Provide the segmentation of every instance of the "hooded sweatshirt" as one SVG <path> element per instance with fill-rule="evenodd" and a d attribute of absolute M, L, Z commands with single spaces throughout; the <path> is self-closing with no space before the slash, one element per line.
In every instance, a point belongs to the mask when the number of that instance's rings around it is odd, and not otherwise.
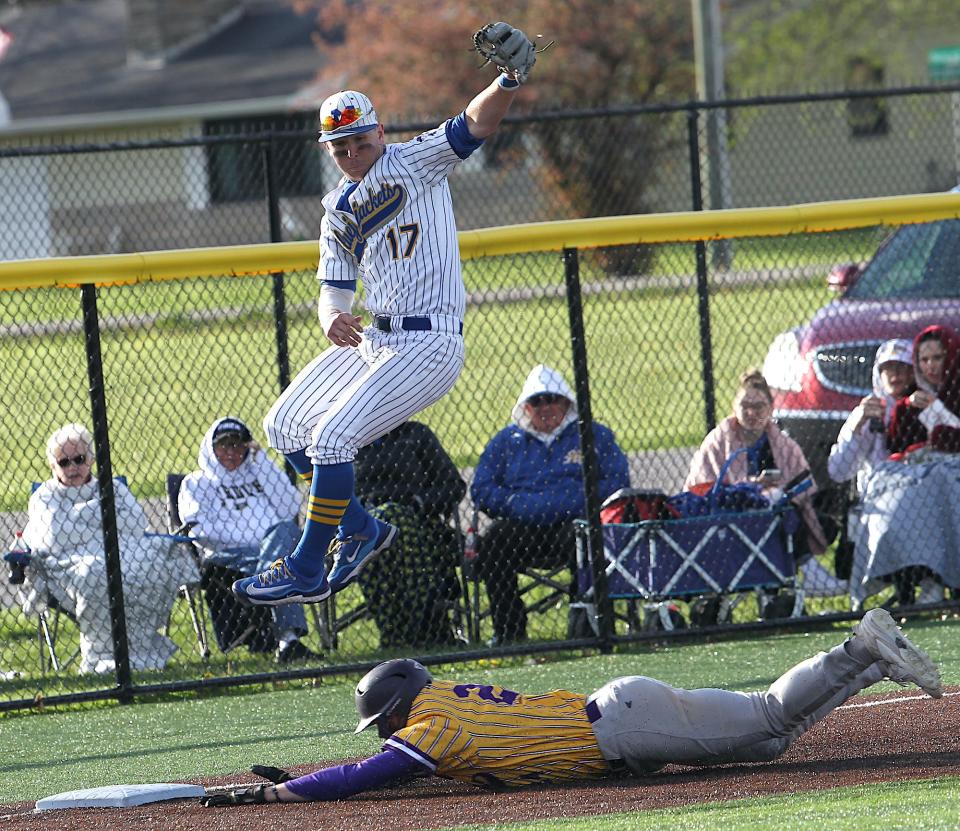
<path fill-rule="evenodd" d="M 549 525 L 583 517 L 586 511 L 576 404 L 572 392 L 558 371 L 542 364 L 535 367 L 528 376 L 512 410 L 513 422 L 493 437 L 481 455 L 471 487 L 471 496 L 476 506 L 490 517 L 508 519 L 534 525 Z M 594 421 L 593 432 L 600 470 L 599 497 L 604 499 L 618 489 L 629 486 L 629 471 L 627 458 L 617 445 L 612 430 Z M 552 432 L 547 434 L 534 431 L 524 407 L 525 402 L 539 393 L 561 394 L 571 403 L 562 423 Z"/>
<path fill-rule="evenodd" d="M 888 432 L 888 446 L 892 452 L 901 452 L 916 444 L 927 442 L 932 449 L 949 452 L 960 452 L 960 338 L 948 326 L 934 325 L 926 328 L 917 335 L 913 344 L 913 360 L 916 383 L 919 388 L 935 394 L 937 399 L 928 407 L 922 410 L 912 406 L 907 397 L 896 403 Z M 946 353 L 941 383 L 935 387 L 924 376 L 919 365 L 919 343 L 927 334 L 934 334 L 940 341 Z"/>
<path fill-rule="evenodd" d="M 856 476 L 858 489 L 862 492 L 867 478 L 874 465 L 888 458 L 887 432 L 875 432 L 864 426 L 859 431 L 854 429 L 862 418 L 863 408 L 862 403 L 851 412 L 841 429 L 836 442 L 831 449 L 828 461 L 828 469 L 831 480 L 838 482 L 848 481 Z M 884 401 L 885 406 L 883 420 L 884 425 L 889 428 L 897 400 L 885 391 L 880 371 L 882 364 L 892 361 L 897 361 L 913 366 L 913 343 L 904 339 L 894 339 L 883 342 L 877 351 L 872 372 L 872 395 Z M 907 393 L 911 393 L 915 387 L 909 387 Z"/>
<path fill-rule="evenodd" d="M 212 437 L 219 424 L 227 419 L 218 419 L 209 428 L 202 441 L 198 456 L 199 469 L 186 476 L 179 491 L 178 505 L 181 518 L 184 523 L 197 523 L 191 533 L 213 548 L 258 547 L 268 530 L 280 522 L 296 520 L 302 504 L 301 494 L 281 469 L 258 448 L 252 448 L 243 462 L 235 471 L 229 471 L 217 460 L 213 447 Z M 233 421 L 241 420 L 229 417 Z"/>

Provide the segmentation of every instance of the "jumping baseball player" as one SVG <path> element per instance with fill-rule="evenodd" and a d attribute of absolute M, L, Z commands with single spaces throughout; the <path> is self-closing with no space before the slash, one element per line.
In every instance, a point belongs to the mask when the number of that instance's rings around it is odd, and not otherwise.
<path fill-rule="evenodd" d="M 319 602 L 343 588 L 395 539 L 397 529 L 368 515 L 354 495 L 354 459 L 356 452 L 441 398 L 455 383 L 464 363 L 463 326 L 465 290 L 461 275 L 456 228 L 447 175 L 496 130 L 535 62 L 535 48 L 523 32 L 501 21 L 485 27 L 474 36 L 475 47 L 503 73 L 469 103 L 463 113 L 405 143 L 385 144 L 384 129 L 367 95 L 349 90 L 333 94 L 320 105 L 320 139 L 344 176 L 323 200 L 318 277 L 321 282 L 319 315 L 324 333 L 333 345 L 299 373 L 265 417 L 264 426 L 270 445 L 284 453 L 295 470 L 311 483 L 304 530 L 297 548 L 265 572 L 237 581 L 232 589 L 242 602 L 273 605 Z M 351 310 L 358 278 L 363 281 L 373 325 L 365 327 Z M 334 556 L 331 572 L 325 575 L 324 558 L 330 548 Z"/>
<path fill-rule="evenodd" d="M 409 778 L 431 774 L 490 787 L 512 787 L 627 772 L 637 775 L 649 774 L 668 764 L 699 766 L 776 760 L 804 732 L 852 696 L 883 679 L 916 684 L 935 699 L 943 695 L 938 668 L 924 652 L 910 642 L 883 608 L 866 613 L 845 642 L 786 671 L 767 691 L 747 693 L 712 689 L 684 690 L 645 676 L 619 677 L 588 696 L 561 690 L 531 696 L 496 686 L 434 680 L 424 667 L 410 659 L 397 659 L 378 665 L 359 682 L 354 698 L 360 717 L 357 733 L 375 723 L 385 743 L 379 753 L 359 763 L 326 768 L 295 779 L 278 768 L 251 768 L 277 784 L 246 787 L 200 799 L 207 806 L 339 799 Z"/>

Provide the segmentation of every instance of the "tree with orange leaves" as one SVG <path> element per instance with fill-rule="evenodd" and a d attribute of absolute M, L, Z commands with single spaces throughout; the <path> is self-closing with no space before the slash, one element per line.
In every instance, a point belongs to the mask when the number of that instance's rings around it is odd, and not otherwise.
<path fill-rule="evenodd" d="M 693 38 L 689 4 L 642 0 L 518 0 L 505 12 L 502 3 L 478 0 L 467 7 L 459 0 L 420 0 L 400 3 L 387 0 L 291 0 L 300 13 L 316 13 L 317 43 L 325 64 L 318 81 L 321 89 L 356 88 L 368 91 L 385 123 L 409 123 L 454 115 L 476 90 L 481 62 L 471 47 L 472 32 L 506 14 L 510 23 L 524 30 L 541 47 L 553 40 L 556 44 L 539 58 L 528 83 L 519 91 L 512 113 L 567 109 L 600 110 L 619 106 L 690 99 L 694 94 Z M 644 194 L 656 165 L 655 149 L 665 143 L 656 119 L 599 119 L 585 112 L 581 127 L 563 130 L 548 120 L 526 128 L 536 136 L 538 148 L 575 216 L 636 213 L 644 211 Z M 500 129 L 487 154 L 509 145 L 515 131 Z M 602 131 L 616 129 L 615 138 Z"/>

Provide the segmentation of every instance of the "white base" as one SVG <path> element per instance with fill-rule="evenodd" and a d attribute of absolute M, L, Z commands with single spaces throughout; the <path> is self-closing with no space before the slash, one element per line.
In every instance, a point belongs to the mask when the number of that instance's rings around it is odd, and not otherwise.
<path fill-rule="evenodd" d="M 139 785 L 113 785 L 65 792 L 40 799 L 36 803 L 36 810 L 40 811 L 67 808 L 92 807 L 128 807 L 172 799 L 198 797 L 205 795 L 205 790 L 202 786 L 185 784 L 143 784 Z"/>

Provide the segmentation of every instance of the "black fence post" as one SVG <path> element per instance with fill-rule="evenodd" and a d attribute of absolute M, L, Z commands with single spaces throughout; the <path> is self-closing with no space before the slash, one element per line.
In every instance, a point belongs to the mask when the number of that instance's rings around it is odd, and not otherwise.
<path fill-rule="evenodd" d="M 90 398 L 106 565 L 107 587 L 118 692 L 117 696 L 121 703 L 129 703 L 133 700 L 128 641 L 124 605 L 120 559 L 120 552 L 115 510 L 116 506 L 109 443 L 109 435 L 95 284 L 83 284 L 81 288 L 81 295 Z"/>
<path fill-rule="evenodd" d="M 274 316 L 279 390 L 283 391 L 290 383 L 290 374 L 287 317 L 285 307 L 285 275 L 281 272 L 271 274 L 272 282 L 273 312 Z M 268 210 L 270 242 L 282 242 L 282 230 L 277 182 L 276 144 L 272 136 L 263 146 L 263 159 L 265 182 L 265 190 Z M 295 484 L 298 480 L 297 473 L 287 461 L 285 465 L 287 474 Z"/>
<path fill-rule="evenodd" d="M 600 650 L 608 653 L 612 647 L 612 605 L 606 591 L 606 580 L 600 512 L 599 482 L 600 474 L 594 437 L 589 387 L 589 377 L 577 249 L 564 248 L 563 253 L 567 301 L 570 326 L 575 388 L 579 419 L 578 423 L 580 438 L 589 544 Z"/>
<path fill-rule="evenodd" d="M 706 432 L 710 432 L 716 425 L 716 408 L 712 353 L 708 276 L 705 244 L 703 240 L 698 240 L 695 244 L 699 329 L 700 337 Z M 690 108 L 687 119 L 693 210 L 702 211 L 703 207 L 698 129 L 698 111 Z"/>

